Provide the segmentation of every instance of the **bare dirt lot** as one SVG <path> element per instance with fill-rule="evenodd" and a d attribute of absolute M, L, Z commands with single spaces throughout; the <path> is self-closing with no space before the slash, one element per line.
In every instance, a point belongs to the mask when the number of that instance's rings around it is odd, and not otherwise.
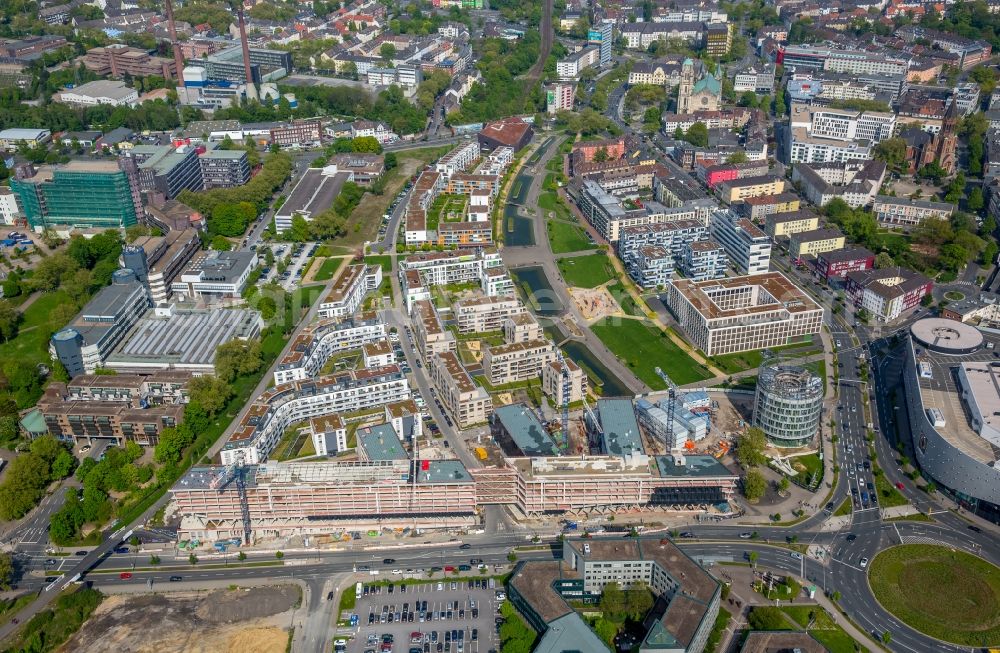
<path fill-rule="evenodd" d="M 282 653 L 286 647 L 291 620 L 291 612 L 300 599 L 300 590 L 296 585 L 169 594 L 118 595 L 107 598 L 78 633 L 61 648 L 62 653 L 104 653 L 109 650 L 127 653 Z"/>

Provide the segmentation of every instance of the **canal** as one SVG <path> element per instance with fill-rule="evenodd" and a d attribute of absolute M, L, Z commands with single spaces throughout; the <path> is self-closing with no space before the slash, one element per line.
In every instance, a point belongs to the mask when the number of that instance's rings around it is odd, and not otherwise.
<path fill-rule="evenodd" d="M 562 314 L 565 310 L 563 303 L 554 291 L 543 269 L 537 265 L 511 270 L 513 281 L 526 305 L 539 317 L 548 337 L 561 345 L 562 351 L 588 373 L 591 382 L 601 395 L 608 397 L 632 395 L 627 386 L 614 374 L 587 348 L 586 344 L 568 338 L 560 323 L 552 319 Z"/>

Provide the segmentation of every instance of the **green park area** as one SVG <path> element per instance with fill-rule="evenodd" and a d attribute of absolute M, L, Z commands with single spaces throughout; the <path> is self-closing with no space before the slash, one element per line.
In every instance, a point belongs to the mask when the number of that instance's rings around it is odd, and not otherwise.
<path fill-rule="evenodd" d="M 662 331 L 644 320 L 606 318 L 592 325 L 591 330 L 639 379 L 655 390 L 667 389 L 665 381 L 655 372 L 659 366 L 675 384 L 683 385 L 711 378 L 711 373 L 682 350 Z"/>
<path fill-rule="evenodd" d="M 64 290 L 57 291 L 42 294 L 24 310 L 16 337 L 0 344 L 0 360 L 9 361 L 17 361 L 21 364 L 34 368 L 38 364 L 48 364 L 50 359 L 48 351 L 49 340 L 52 334 L 66 325 L 66 318 L 53 309 L 59 306 L 74 303 Z"/>
<path fill-rule="evenodd" d="M 762 350 L 756 350 L 731 354 L 718 355 L 711 358 L 712 362 L 720 369 L 726 373 L 731 374 L 757 368 L 762 364 L 764 355 Z M 822 353 L 822 345 L 818 343 L 813 343 L 810 339 L 781 346 L 768 348 L 768 351 L 776 354 L 780 353 L 781 357 L 785 360 L 816 355 Z"/>
<path fill-rule="evenodd" d="M 1000 642 L 1000 569 L 981 558 L 943 546 L 912 544 L 896 546 L 883 551 L 872 560 L 869 571 L 869 582 L 874 594 L 881 605 L 904 623 L 932 637 L 968 647 L 983 647 Z"/>
<path fill-rule="evenodd" d="M 547 220 L 548 235 L 552 251 L 557 254 L 595 249 L 596 245 L 589 240 L 583 230 L 575 224 L 558 220 Z"/>
<path fill-rule="evenodd" d="M 364 262 L 370 265 L 378 265 L 381 267 L 384 274 L 391 272 L 392 264 L 392 260 L 390 256 L 386 255 L 379 256 L 373 255 L 364 257 Z"/>
<path fill-rule="evenodd" d="M 840 627 L 824 609 L 816 605 L 792 605 L 779 608 L 768 606 L 755 607 L 750 613 L 748 621 L 751 629 L 766 631 L 806 631 L 832 653 L 853 653 L 858 650 L 856 641 Z"/>
<path fill-rule="evenodd" d="M 567 285 L 571 287 L 594 288 L 616 278 L 615 272 L 611 263 L 604 253 L 593 254 L 559 259 L 558 264 L 559 269 Z"/>

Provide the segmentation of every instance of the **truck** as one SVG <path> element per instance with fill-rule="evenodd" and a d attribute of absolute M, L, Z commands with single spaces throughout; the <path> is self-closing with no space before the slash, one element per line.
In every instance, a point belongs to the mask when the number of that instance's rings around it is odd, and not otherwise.
<path fill-rule="evenodd" d="M 576 522 L 567 522 L 565 526 L 565 530 L 577 530 L 578 528 L 578 523 Z"/>

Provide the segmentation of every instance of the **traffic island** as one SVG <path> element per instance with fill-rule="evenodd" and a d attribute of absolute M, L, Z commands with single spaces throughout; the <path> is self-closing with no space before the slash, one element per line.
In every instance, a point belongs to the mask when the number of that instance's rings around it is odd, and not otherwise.
<path fill-rule="evenodd" d="M 869 571 L 869 583 L 873 593 L 882 607 L 911 627 L 934 638 L 965 646 L 984 647 L 1000 643 L 1000 569 L 986 561 L 973 555 L 942 546 L 918 544 L 895 546 L 880 553 L 872 560 Z"/>

